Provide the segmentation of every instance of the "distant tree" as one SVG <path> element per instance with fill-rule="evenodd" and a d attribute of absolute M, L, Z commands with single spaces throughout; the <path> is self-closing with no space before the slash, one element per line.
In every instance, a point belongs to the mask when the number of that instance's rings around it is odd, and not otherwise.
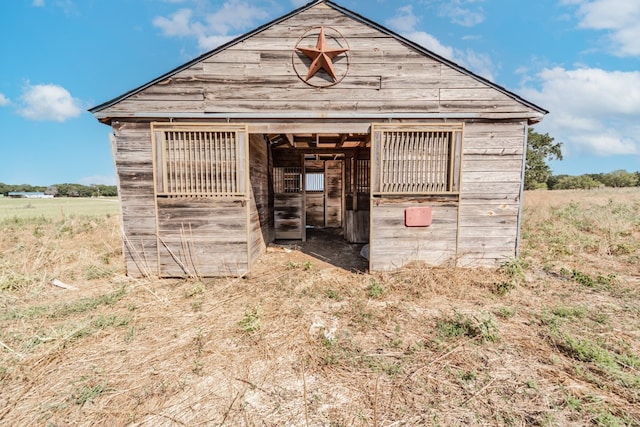
<path fill-rule="evenodd" d="M 113 197 L 117 196 L 117 187 L 115 186 L 103 185 L 95 185 L 94 187 L 96 192 L 96 196 L 109 197 Z"/>
<path fill-rule="evenodd" d="M 559 181 L 563 178 L 567 177 L 569 175 L 563 174 L 559 175 L 553 175 L 548 178 L 546 182 L 548 190 L 552 190 L 556 188 L 555 187 Z"/>
<path fill-rule="evenodd" d="M 56 186 L 50 186 L 45 190 L 45 194 L 47 195 L 51 195 L 55 197 L 58 195 L 58 190 Z"/>
<path fill-rule="evenodd" d="M 564 189 L 588 189 L 597 188 L 603 185 L 588 175 L 580 175 L 578 176 L 565 176 L 560 178 L 554 186 L 553 189 L 557 190 Z"/>
<path fill-rule="evenodd" d="M 586 174 L 586 175 L 603 184 L 604 186 L 605 184 L 605 174 L 603 173 L 593 173 L 589 174 Z"/>
<path fill-rule="evenodd" d="M 525 175 L 524 188 L 527 190 L 538 188 L 543 184 L 552 176 L 552 171 L 547 162 L 555 159 L 562 160 L 561 142 L 554 143 L 554 138 L 547 134 L 539 134 L 529 127 L 528 132 L 528 140 L 526 158 Z"/>
<path fill-rule="evenodd" d="M 606 186 L 611 187 L 633 187 L 638 185 L 638 179 L 635 173 L 628 172 L 625 170 L 617 170 L 603 175 L 603 182 Z"/>

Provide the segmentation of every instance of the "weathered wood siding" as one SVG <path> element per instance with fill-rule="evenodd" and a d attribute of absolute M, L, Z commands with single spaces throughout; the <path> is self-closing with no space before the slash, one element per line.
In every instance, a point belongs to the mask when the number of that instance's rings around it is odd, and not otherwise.
<path fill-rule="evenodd" d="M 113 124 L 114 140 L 113 154 L 118 178 L 118 188 L 121 205 L 121 215 L 123 238 L 123 250 L 127 274 L 133 277 L 142 277 L 148 275 L 154 275 L 158 273 L 155 204 L 155 198 L 153 177 L 151 137 L 149 124 L 122 120 Z"/>
<path fill-rule="evenodd" d="M 338 228 L 342 227 L 343 213 L 343 185 L 342 160 L 330 160 L 325 162 L 325 223 L 326 227 L 334 228 Z"/>
<path fill-rule="evenodd" d="M 275 222 L 275 239 L 303 239 L 305 236 L 304 195 L 300 193 L 294 193 L 290 194 L 284 193 L 275 194 L 274 210 Z"/>
<path fill-rule="evenodd" d="M 370 268 L 375 271 L 391 270 L 399 268 L 411 262 L 423 262 L 429 265 L 455 264 L 458 208 L 457 200 L 445 200 L 427 197 L 417 197 L 407 198 L 396 197 L 372 199 L 371 216 Z M 406 207 L 427 206 L 432 207 L 432 225 L 428 227 L 406 227 L 404 214 Z"/>
<path fill-rule="evenodd" d="M 345 213 L 345 238 L 348 243 L 369 243 L 370 226 L 369 228 L 370 220 L 370 210 L 347 210 Z"/>
<path fill-rule="evenodd" d="M 495 266 L 509 257 L 514 257 L 518 232 L 518 219 L 521 203 L 521 184 L 526 126 L 525 122 L 487 122 L 483 123 L 468 123 L 465 127 L 462 186 L 460 206 L 460 229 L 458 266 Z"/>
<path fill-rule="evenodd" d="M 321 228 L 325 226 L 325 197 L 323 192 L 307 192 L 305 196 L 306 212 L 306 225 Z"/>
<path fill-rule="evenodd" d="M 220 200 L 213 198 L 157 198 L 160 276 L 173 277 L 196 276 L 200 277 L 237 276 L 247 273 L 249 269 L 247 246 L 247 205 L 240 200 Z"/>
<path fill-rule="evenodd" d="M 252 265 L 266 250 L 266 245 L 273 240 L 273 218 L 270 200 L 269 163 L 268 144 L 261 135 L 251 134 L 249 141 L 250 166 L 249 169 L 250 188 L 251 192 L 249 218 L 249 264 Z"/>
<path fill-rule="evenodd" d="M 539 117 L 539 113 L 481 81 L 425 55 L 421 52 L 374 28 L 343 14 L 325 4 L 318 4 L 204 59 L 177 73 L 101 111 L 102 115 L 116 117 L 137 114 L 166 112 L 187 113 L 254 113 L 266 112 L 270 114 L 298 112 L 316 112 L 319 118 L 326 111 L 348 113 L 476 113 L 481 117 L 501 118 L 516 117 Z M 309 29 L 318 26 L 332 27 L 341 33 L 349 43 L 351 61 L 348 75 L 337 85 L 322 89 L 311 87 L 299 78 L 293 64 L 292 57 L 297 40 Z"/>

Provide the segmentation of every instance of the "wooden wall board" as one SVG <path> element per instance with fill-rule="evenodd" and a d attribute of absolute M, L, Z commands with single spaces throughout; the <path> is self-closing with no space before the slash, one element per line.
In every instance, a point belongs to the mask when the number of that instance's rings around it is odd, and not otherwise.
<path fill-rule="evenodd" d="M 449 201 L 441 203 L 418 198 L 405 199 L 396 198 L 392 199 L 375 199 L 372 204 L 371 211 L 370 268 L 375 271 L 390 270 L 399 268 L 413 261 L 424 262 L 429 265 L 441 265 L 454 262 L 456 254 L 457 226 L 458 208 L 457 203 Z M 432 225 L 428 227 L 404 227 L 404 208 L 417 206 L 432 206 Z"/>
<path fill-rule="evenodd" d="M 153 173 L 151 161 L 150 128 L 148 124 L 122 120 L 113 124 L 114 142 L 114 157 L 118 179 L 118 189 L 121 206 L 121 219 L 123 238 L 123 253 L 127 274 L 134 277 L 140 277 L 157 272 L 157 250 L 155 232 L 156 227 L 155 216 L 155 203 L 153 185 Z"/>
<path fill-rule="evenodd" d="M 274 195 L 274 213 L 275 239 L 304 239 L 304 208 L 303 203 L 304 199 L 302 193 L 282 193 Z"/>
<path fill-rule="evenodd" d="M 269 179 L 269 150 L 268 143 L 262 135 L 251 134 L 249 140 L 249 177 L 251 193 L 249 202 L 250 204 L 248 223 L 249 241 L 249 265 L 253 265 L 256 260 L 266 251 L 267 244 L 273 240 L 273 217 L 270 204 L 270 195 L 271 191 Z"/>
<path fill-rule="evenodd" d="M 325 227 L 325 197 L 323 192 L 307 192 L 305 199 L 306 199 L 306 205 L 305 209 L 306 213 L 306 223 L 308 226 L 319 227 Z"/>
<path fill-rule="evenodd" d="M 234 271 L 234 275 L 241 275 L 248 271 L 248 262 L 246 218 L 246 201 L 218 200 L 214 198 L 181 198 L 157 198 L 158 214 L 158 249 L 160 275 L 170 277 L 175 275 L 176 271 L 182 271 L 182 275 L 195 275 L 199 277 L 214 277 L 220 275 L 220 271 Z"/>
<path fill-rule="evenodd" d="M 480 122 L 468 123 L 465 128 L 465 145 L 464 170 L 460 208 L 459 255 L 458 264 L 462 266 L 497 266 L 506 259 L 515 255 L 520 212 L 521 186 L 523 160 L 525 123 L 521 121 L 485 123 Z"/>

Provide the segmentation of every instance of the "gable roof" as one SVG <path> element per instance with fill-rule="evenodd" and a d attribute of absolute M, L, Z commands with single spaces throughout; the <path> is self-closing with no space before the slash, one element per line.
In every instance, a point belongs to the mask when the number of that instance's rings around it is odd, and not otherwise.
<path fill-rule="evenodd" d="M 470 71 L 456 63 L 441 56 L 379 24 L 330 0 L 315 0 L 309 3 L 228 42 L 210 51 L 205 53 L 182 65 L 162 75 L 155 79 L 117 97 L 89 109 L 88 111 L 95 114 L 116 104 L 176 74 L 249 38 L 319 4 L 323 3 L 337 11 L 359 22 L 375 29 L 389 36 L 421 53 L 425 56 L 442 63 L 498 91 L 517 102 L 530 108 L 543 115 L 548 114 L 547 110 L 527 100 L 499 85 L 485 78 Z"/>

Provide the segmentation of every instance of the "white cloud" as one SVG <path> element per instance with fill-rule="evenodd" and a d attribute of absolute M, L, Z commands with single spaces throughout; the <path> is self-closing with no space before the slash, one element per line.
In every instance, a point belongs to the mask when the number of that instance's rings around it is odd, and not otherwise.
<path fill-rule="evenodd" d="M 456 63 L 490 80 L 494 80 L 494 73 L 495 67 L 489 56 L 481 53 L 475 52 L 469 49 L 465 51 L 448 46 L 442 43 L 434 36 L 426 32 L 417 29 L 420 19 L 414 14 L 412 6 L 410 5 L 399 8 L 397 15 L 386 21 L 387 25 L 399 33 L 404 37 L 439 55 Z"/>
<path fill-rule="evenodd" d="M 33 0 L 32 5 L 32 6 L 37 7 L 41 7 L 45 6 L 45 1 L 43 0 Z"/>
<path fill-rule="evenodd" d="M 483 22 L 485 17 L 482 8 L 478 8 L 475 10 L 470 9 L 465 5 L 468 3 L 474 3 L 474 1 L 454 0 L 440 6 L 440 15 L 443 16 L 449 17 L 453 23 L 463 26 L 469 27 L 474 26 Z"/>
<path fill-rule="evenodd" d="M 238 31 L 245 30 L 253 27 L 256 22 L 267 19 L 269 15 L 267 11 L 261 8 L 252 6 L 247 1 L 239 0 L 228 0 L 216 12 L 199 14 L 196 18 L 192 9 L 180 9 L 169 17 L 157 17 L 153 20 L 153 24 L 162 30 L 163 35 L 170 37 L 192 37 L 198 39 L 198 45 L 201 50 L 210 50 L 236 37 Z"/>
<path fill-rule="evenodd" d="M 441 56 L 454 61 L 455 53 L 453 48 L 449 46 L 443 45 L 440 41 L 430 34 L 425 32 L 417 31 L 402 33 L 403 36 L 413 41 L 423 47 Z"/>
<path fill-rule="evenodd" d="M 640 56 L 640 25 L 640 2 L 627 0 L 564 0 L 564 4 L 578 6 L 577 15 L 580 21 L 578 26 L 582 28 L 607 31 L 614 50 L 614 54 L 621 56 Z"/>
<path fill-rule="evenodd" d="M 191 17 L 193 13 L 191 9 L 181 9 L 175 13 L 169 18 L 161 17 L 157 17 L 153 20 L 153 24 L 161 29 L 164 35 L 168 37 L 195 35 L 195 31 L 191 26 Z"/>
<path fill-rule="evenodd" d="M 232 35 L 233 36 L 215 35 L 210 36 L 205 36 L 199 37 L 198 42 L 199 47 L 203 50 L 207 51 L 212 50 L 232 40 L 238 36 Z"/>
<path fill-rule="evenodd" d="M 291 4 L 296 8 L 301 7 L 309 2 L 308 0 L 290 0 Z"/>
<path fill-rule="evenodd" d="M 614 155 L 640 155 L 640 124 L 637 119 L 640 115 L 640 72 L 607 71 L 593 68 L 581 68 L 573 70 L 566 70 L 562 68 L 544 69 L 537 77 L 541 89 L 525 88 L 519 92 L 526 98 L 551 111 L 538 127 L 549 133 L 557 140 L 565 142 L 566 152 L 589 153 L 601 156 Z"/>
<path fill-rule="evenodd" d="M 80 101 L 72 97 L 70 93 L 64 88 L 60 86 L 52 84 L 46 84 L 44 85 L 28 85 L 25 89 L 21 97 L 21 108 L 19 108 L 18 113 L 27 119 L 41 121 L 55 121 L 62 122 L 80 115 L 82 110 Z"/>
<path fill-rule="evenodd" d="M 4 94 L 0 93 L 0 107 L 3 106 L 9 105 L 10 103 L 10 101 Z"/>
<path fill-rule="evenodd" d="M 398 31 L 408 33 L 417 31 L 415 30 L 419 22 L 419 18 L 414 14 L 412 5 L 408 5 L 398 9 L 396 16 L 389 18 L 386 22 L 390 27 Z"/>

